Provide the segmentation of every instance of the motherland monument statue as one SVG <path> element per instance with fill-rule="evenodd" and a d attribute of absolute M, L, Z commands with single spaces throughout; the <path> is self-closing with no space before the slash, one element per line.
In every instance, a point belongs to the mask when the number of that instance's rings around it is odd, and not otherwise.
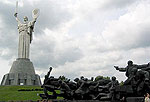
<path fill-rule="evenodd" d="M 39 9 L 35 9 L 32 11 L 32 15 L 33 19 L 32 21 L 28 22 L 28 17 L 26 16 L 24 17 L 24 21 L 23 23 L 19 20 L 18 15 L 18 2 L 17 0 L 16 5 L 15 13 L 14 15 L 18 24 L 19 41 L 18 48 L 18 58 L 13 63 L 9 73 L 5 75 L 4 76 L 2 80 L 1 85 L 41 85 L 41 83 L 40 76 L 36 74 L 35 73 L 34 67 L 32 62 L 30 61 L 29 57 L 30 49 L 30 45 L 32 41 L 33 37 L 32 35 L 34 30 L 34 26 L 37 19 L 39 15 Z"/>

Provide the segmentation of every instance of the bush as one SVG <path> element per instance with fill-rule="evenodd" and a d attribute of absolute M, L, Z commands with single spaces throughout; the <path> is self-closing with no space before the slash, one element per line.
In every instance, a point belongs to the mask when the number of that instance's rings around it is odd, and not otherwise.
<path fill-rule="evenodd" d="M 18 89 L 18 91 L 43 91 L 43 89 L 39 88 L 40 89 L 35 88 L 37 89 L 29 89 L 21 88 L 23 89 Z"/>

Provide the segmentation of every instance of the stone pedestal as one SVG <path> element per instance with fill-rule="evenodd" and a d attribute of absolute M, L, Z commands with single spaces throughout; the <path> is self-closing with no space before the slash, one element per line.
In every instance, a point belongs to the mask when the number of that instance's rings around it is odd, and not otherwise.
<path fill-rule="evenodd" d="M 17 60 L 13 62 L 12 66 L 9 73 L 5 75 L 4 76 L 2 80 L 1 85 L 41 85 L 41 83 L 40 76 L 36 74 L 35 75 L 35 71 L 32 63 L 29 59 L 22 58 L 18 58 Z"/>
<path fill-rule="evenodd" d="M 127 99 L 126 97 L 126 102 L 144 102 L 144 97 L 128 97 Z"/>
<path fill-rule="evenodd" d="M 29 59 L 23 58 L 18 58 L 17 60 L 13 62 L 12 66 L 9 73 L 22 73 L 35 74 L 35 71 L 32 63 Z"/>

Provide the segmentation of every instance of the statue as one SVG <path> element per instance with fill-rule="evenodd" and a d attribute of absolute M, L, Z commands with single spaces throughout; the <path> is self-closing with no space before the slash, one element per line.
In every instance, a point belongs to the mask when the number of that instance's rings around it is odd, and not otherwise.
<path fill-rule="evenodd" d="M 132 75 L 132 70 L 134 69 L 138 69 L 136 70 L 141 69 L 140 71 L 144 74 L 145 80 L 148 80 L 149 78 L 149 73 L 146 71 L 144 69 L 148 67 L 149 65 L 150 64 L 137 65 L 132 63 L 134 62 L 130 60 L 126 63 L 129 64 L 124 68 L 120 68 L 117 66 L 113 66 L 117 69 L 115 70 L 118 70 L 122 72 L 126 72 L 126 76 L 129 78 L 132 77 L 133 73 Z M 142 70 L 142 69 L 143 69 L 143 70 Z"/>
<path fill-rule="evenodd" d="M 128 77 L 127 80 L 125 80 L 124 84 L 120 86 L 116 86 L 114 91 L 112 91 L 112 93 L 113 97 L 119 100 L 120 99 L 124 98 L 126 101 L 126 98 L 131 97 L 135 97 L 135 98 L 143 96 L 146 92 L 149 92 L 150 88 L 150 83 L 149 79 L 150 79 L 149 75 L 150 71 L 150 63 L 146 64 L 139 65 L 135 64 L 134 65 L 132 61 L 128 61 L 128 63 L 127 67 L 123 68 L 119 68 L 118 66 L 114 66 L 116 69 L 117 70 L 124 72 L 126 72 L 126 76 Z M 111 91 L 110 94 L 111 96 Z"/>
<path fill-rule="evenodd" d="M 59 85 L 58 79 L 55 78 L 51 76 L 52 77 L 49 77 L 52 70 L 52 67 L 50 67 L 48 72 L 46 76 L 45 74 L 45 77 L 43 85 L 41 86 L 43 89 L 45 96 L 44 95 L 40 95 L 45 97 L 46 95 L 47 98 L 52 99 L 56 99 L 57 97 L 57 95 L 55 90 L 55 88 L 56 90 Z M 48 91 L 52 92 L 52 95 L 50 95 L 49 96 Z"/>
<path fill-rule="evenodd" d="M 114 96 L 112 95 L 114 95 L 115 87 L 119 85 L 118 79 L 117 81 L 115 76 L 113 76 L 111 82 L 108 83 L 107 86 L 109 88 L 110 94 L 109 92 L 109 96 L 113 101 Z"/>
<path fill-rule="evenodd" d="M 18 54 L 18 58 L 28 58 L 29 60 L 29 54 L 30 44 L 32 40 L 33 39 L 32 34 L 34 30 L 32 29 L 34 29 L 34 25 L 39 15 L 39 10 L 37 9 L 33 10 L 32 14 L 33 18 L 33 20 L 29 22 L 28 23 L 28 18 L 26 15 L 24 18 L 24 23 L 21 23 L 21 22 L 18 18 L 17 8 L 18 2 L 16 4 L 16 11 L 14 15 L 18 24 L 19 40 Z"/>
<path fill-rule="evenodd" d="M 82 76 L 80 78 L 76 78 L 75 77 L 74 82 L 67 78 L 64 79 L 64 76 L 60 76 L 59 78 L 55 78 L 52 76 L 50 76 L 51 70 L 52 72 L 52 68 L 51 66 L 48 72 L 45 76 L 44 82 L 41 88 L 43 88 L 44 93 L 38 95 L 43 99 L 57 99 L 59 97 L 63 97 L 65 101 L 66 100 L 101 100 L 101 97 L 104 97 L 108 95 L 109 91 L 106 91 L 110 89 L 111 90 L 113 95 L 113 89 L 117 84 L 118 81 L 114 77 L 110 84 L 110 85 L 109 89 L 107 84 L 111 81 L 106 80 L 100 81 L 94 81 L 94 78 L 89 79 Z M 60 90 L 60 93 L 56 93 L 55 89 L 56 90 Z M 101 83 L 103 85 L 102 88 L 100 87 Z M 50 91 L 53 94 L 49 94 Z"/>
<path fill-rule="evenodd" d="M 50 67 L 48 72 L 46 76 L 45 74 L 44 84 L 43 82 L 44 85 L 48 83 L 50 74 L 52 70 L 52 67 Z"/>

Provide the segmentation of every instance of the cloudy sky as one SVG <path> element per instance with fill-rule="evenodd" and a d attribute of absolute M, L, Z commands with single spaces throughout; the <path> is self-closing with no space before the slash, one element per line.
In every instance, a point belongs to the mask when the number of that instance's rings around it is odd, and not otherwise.
<path fill-rule="evenodd" d="M 36 71 L 41 77 L 43 80 L 43 77 L 47 72 L 50 66 L 54 68 L 51 74 L 56 77 L 63 75 L 67 77 L 72 79 L 76 77 L 84 76 L 89 78 L 93 76 L 94 77 L 100 75 L 112 77 L 113 76 L 117 76 L 117 79 L 121 81 L 126 79 L 124 73 L 120 73 L 114 69 L 113 65 L 118 65 L 122 67 L 125 67 L 128 60 L 133 60 L 137 64 L 141 64 L 148 63 L 150 58 L 150 0 L 18 0 L 19 2 L 18 12 L 18 16 L 23 22 L 23 16 L 28 16 L 30 21 L 32 18 L 32 10 L 36 8 L 40 8 L 40 15 L 35 25 L 34 37 L 31 46 L 30 59 L 33 63 Z M 17 27 L 17 23 L 14 16 L 16 0 L 0 0 L 0 81 L 4 74 L 8 73 L 13 62 L 17 58 L 18 36 Z"/>

